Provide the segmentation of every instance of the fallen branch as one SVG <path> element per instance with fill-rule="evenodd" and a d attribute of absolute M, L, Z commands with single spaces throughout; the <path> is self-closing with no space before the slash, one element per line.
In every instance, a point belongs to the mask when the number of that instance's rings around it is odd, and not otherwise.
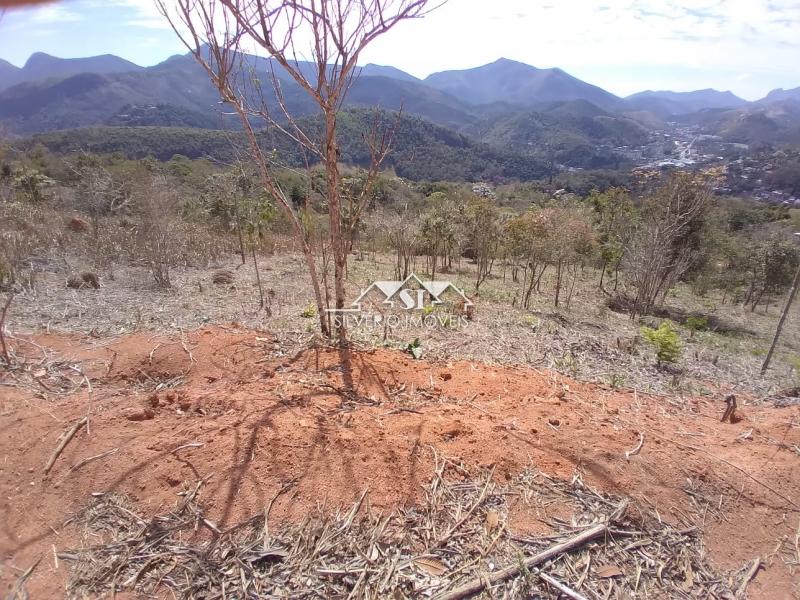
<path fill-rule="evenodd" d="M 745 576 L 736 593 L 736 597 L 740 598 L 744 597 L 747 587 L 749 583 L 755 576 L 757 572 L 761 566 L 761 561 L 760 557 L 756 557 L 745 575 Z"/>
<path fill-rule="evenodd" d="M 575 600 L 588 600 L 585 596 L 572 589 L 549 575 L 537 570 L 536 575 L 551 586 L 555 588 L 565 595 Z"/>
<path fill-rule="evenodd" d="M 435 600 L 460 600 L 481 592 L 488 586 L 506 581 L 516 576 L 523 570 L 528 570 L 556 556 L 574 549 L 608 532 L 608 523 L 604 522 L 592 526 L 575 536 L 540 553 L 525 559 L 518 564 L 472 580 L 460 587 L 435 597 Z"/>
<path fill-rule="evenodd" d="M 42 557 L 40 556 L 23 574 L 18 577 L 10 593 L 7 597 L 10 600 L 15 600 L 18 598 L 28 598 L 28 594 L 25 589 L 25 584 L 28 579 L 41 561 Z"/>
<path fill-rule="evenodd" d="M 89 417 L 84 417 L 76 422 L 66 433 L 61 436 L 60 441 L 53 452 L 44 468 L 44 473 L 47 474 L 50 470 L 59 456 L 70 441 L 79 430 L 82 427 L 87 423 Z"/>
<path fill-rule="evenodd" d="M 96 460 L 98 460 L 114 454 L 118 452 L 119 448 L 114 448 L 112 449 L 97 455 L 91 456 L 78 462 L 71 467 L 70 468 L 67 473 L 71 473 L 81 468 L 87 464 Z"/>
<path fill-rule="evenodd" d="M 8 298 L 0 313 L 0 344 L 2 351 L 2 355 L 7 366 L 11 367 L 11 361 L 5 339 L 4 329 L 7 312 L 14 298 L 14 293 L 9 294 Z"/>

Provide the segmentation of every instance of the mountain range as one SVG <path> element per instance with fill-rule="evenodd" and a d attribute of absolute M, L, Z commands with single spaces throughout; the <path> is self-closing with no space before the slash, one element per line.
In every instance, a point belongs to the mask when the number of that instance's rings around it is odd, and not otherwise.
<path fill-rule="evenodd" d="M 612 167 L 620 163 L 612 147 L 644 145 L 652 131 L 666 128 L 668 122 L 695 126 L 733 142 L 800 142 L 800 88 L 772 90 L 765 98 L 751 103 L 730 93 L 709 89 L 690 92 L 646 91 L 622 98 L 556 68 L 543 69 L 507 59 L 501 59 L 472 69 L 444 71 L 419 79 L 394 67 L 369 64 L 360 68 L 346 101 L 351 108 L 376 107 L 417 117 L 474 141 L 528 155 L 578 167 Z M 152 67 L 142 67 L 113 55 L 66 59 L 36 53 L 20 68 L 0 59 L 0 126 L 19 137 L 48 131 L 100 126 L 131 127 L 158 126 L 207 129 L 236 129 L 237 123 L 220 112 L 219 96 L 191 55 L 176 55 Z M 274 72 L 281 84 L 281 92 L 290 112 L 299 117 L 313 116 L 316 107 L 288 74 L 268 58 L 247 57 L 257 72 Z M 270 83 L 261 90 L 268 104 L 276 99 Z M 312 72 L 312 63 L 299 63 L 300 70 Z"/>

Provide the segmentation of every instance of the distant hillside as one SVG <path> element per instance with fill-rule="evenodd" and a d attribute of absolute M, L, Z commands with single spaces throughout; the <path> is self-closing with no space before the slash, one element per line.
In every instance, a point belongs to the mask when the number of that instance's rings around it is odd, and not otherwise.
<path fill-rule="evenodd" d="M 19 83 L 19 74 L 21 69 L 10 63 L 4 60 L 0 59 L 0 91 L 5 88 Z"/>
<path fill-rule="evenodd" d="M 758 143 L 800 143 L 800 101 L 789 100 L 762 105 L 749 106 L 745 108 L 729 110 L 719 109 L 708 109 L 678 118 L 683 123 L 701 126 L 706 132 L 721 136 L 726 141 L 751 144 Z"/>
<path fill-rule="evenodd" d="M 403 112 L 450 130 L 448 136 L 464 134 L 495 147 L 501 154 L 510 148 L 513 155 L 572 167 L 611 168 L 620 163 L 612 148 L 645 144 L 651 130 L 666 128 L 671 121 L 700 126 L 703 130 L 731 141 L 788 143 L 797 138 L 797 114 L 793 107 L 800 90 L 775 90 L 759 103 L 748 103 L 730 93 L 708 89 L 691 92 L 647 91 L 622 99 L 557 69 L 541 69 L 502 58 L 496 62 L 472 69 L 435 73 L 422 81 L 394 67 L 369 64 L 360 68 L 344 105 L 349 108 L 375 108 Z M 112 55 L 75 59 L 61 59 L 37 52 L 21 69 L 0 60 L 0 125 L 14 135 L 28 135 L 55 130 L 105 126 L 195 128 L 236 130 L 241 124 L 220 104 L 218 93 L 190 54 L 177 55 L 146 69 Z M 299 118 L 315 115 L 318 107 L 290 76 L 272 59 L 247 55 L 243 57 L 262 79 L 261 96 L 274 114 L 280 114 L 271 81 L 272 73 L 280 80 L 281 93 L 290 113 Z M 457 168 L 476 173 L 478 167 L 465 167 L 480 146 L 472 146 L 470 156 L 459 156 Z M 315 64 L 302 62 L 296 65 L 309 78 L 315 77 Z M 489 157 L 490 165 L 507 158 Z M 440 130 L 433 136 L 447 137 Z M 437 158 L 447 163 L 447 155 Z"/>
<path fill-rule="evenodd" d="M 218 121 L 215 114 L 219 108 L 218 94 L 200 67 L 188 56 L 176 56 L 154 67 L 130 72 L 107 74 L 84 73 L 59 80 L 48 79 L 14 86 L 0 93 L 0 119 L 13 132 L 24 134 L 109 123 L 128 106 L 172 106 L 205 115 L 206 127 Z M 390 110 L 403 109 L 407 112 L 456 128 L 475 122 L 477 118 L 471 107 L 444 93 L 412 80 L 363 74 L 355 80 L 348 98 L 349 105 L 370 107 L 377 106 Z M 312 114 L 316 107 L 306 93 L 283 74 L 282 92 L 290 112 L 298 116 Z M 271 84 L 265 81 L 264 98 L 275 107 L 275 97 Z M 184 125 L 188 123 L 156 122 L 135 123 L 137 125 Z"/>
<path fill-rule="evenodd" d="M 756 102 L 760 104 L 765 104 L 789 100 L 793 100 L 800 101 L 800 87 L 789 89 L 788 90 L 780 88 L 772 90 L 762 99 Z"/>
<path fill-rule="evenodd" d="M 586 100 L 604 109 L 612 109 L 620 105 L 620 99 L 600 88 L 582 81 L 557 68 L 549 69 L 540 69 L 522 63 L 502 58 L 495 62 L 472 69 L 440 72 L 432 74 L 423 81 L 427 84 L 473 104 L 484 104 L 494 102 L 504 102 L 521 106 L 527 106 L 548 101 Z"/>
<path fill-rule="evenodd" d="M 370 63 L 364 66 L 359 69 L 359 74 L 365 76 L 380 76 L 403 80 L 403 81 L 420 82 L 421 80 L 401 70 L 391 66 L 383 66 Z"/>
<path fill-rule="evenodd" d="M 160 104 L 156 105 L 129 105 L 121 107 L 119 112 L 106 121 L 106 125 L 115 126 L 140 127 L 145 126 L 168 127 L 187 127 L 207 129 L 217 129 L 223 126 L 219 117 L 215 118 L 213 114 L 205 113 L 171 105 Z"/>
<path fill-rule="evenodd" d="M 21 83 L 55 78 L 62 79 L 79 74 L 104 74 L 136 71 L 144 69 L 129 61 L 110 54 L 83 58 L 63 59 L 39 52 L 31 55 L 24 66 L 20 69 L 4 61 L 0 61 L 0 91 Z"/>
<path fill-rule="evenodd" d="M 626 97 L 625 100 L 630 110 L 638 110 L 651 112 L 661 117 L 672 115 L 691 113 L 710 108 L 736 108 L 744 106 L 749 103 L 728 91 L 723 92 L 712 89 L 705 89 L 688 92 L 656 91 L 645 91 Z"/>
<path fill-rule="evenodd" d="M 400 119 L 394 138 L 393 150 L 384 166 L 394 168 L 399 175 L 416 180 L 436 180 L 475 181 L 483 179 L 498 181 L 538 179 L 548 173 L 542 160 L 511 150 L 499 150 L 418 118 L 406 115 Z M 41 144 L 55 153 L 67 154 L 84 150 L 95 153 L 120 152 L 132 158 L 154 157 L 165 161 L 177 153 L 193 158 L 208 156 L 223 160 L 234 158 L 233 143 L 242 144 L 241 133 L 187 128 L 163 127 L 91 127 L 37 134 L 28 139 L 27 144 Z M 396 116 L 386 112 L 358 109 L 343 111 L 340 120 L 341 160 L 349 164 L 366 166 L 369 161 L 368 151 L 363 142 L 363 137 L 377 117 L 383 127 L 394 127 Z M 261 131 L 264 148 L 276 150 L 280 159 L 290 165 L 303 166 L 305 162 L 294 144 L 275 131 Z M 305 118 L 300 122 L 310 133 L 319 125 L 314 118 Z"/>
<path fill-rule="evenodd" d="M 486 142 L 499 147 L 513 147 L 544 159 L 567 165 L 588 168 L 617 167 L 621 160 L 612 152 L 611 146 L 633 146 L 647 143 L 649 130 L 632 119 L 606 112 L 586 101 L 573 101 L 549 104 L 536 111 L 504 115 L 490 120 L 478 134 Z"/>

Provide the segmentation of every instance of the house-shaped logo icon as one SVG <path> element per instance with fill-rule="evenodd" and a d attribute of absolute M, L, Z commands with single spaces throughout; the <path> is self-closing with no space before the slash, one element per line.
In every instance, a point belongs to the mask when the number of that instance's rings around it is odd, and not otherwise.
<path fill-rule="evenodd" d="M 412 272 L 407 278 L 401 281 L 376 281 L 362 291 L 358 298 L 351 304 L 351 309 L 344 309 L 348 312 L 360 312 L 367 297 L 376 290 L 384 298 L 381 303 L 390 308 L 400 308 L 404 310 L 422 310 L 428 305 L 432 306 L 443 304 L 443 296 L 448 290 L 452 290 L 459 298 L 464 309 L 473 305 L 470 299 L 457 287 L 449 281 L 423 281 Z"/>

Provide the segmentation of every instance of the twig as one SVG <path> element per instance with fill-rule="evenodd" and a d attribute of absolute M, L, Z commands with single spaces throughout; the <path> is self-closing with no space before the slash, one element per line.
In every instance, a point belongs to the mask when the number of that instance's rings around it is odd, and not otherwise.
<path fill-rule="evenodd" d="M 466 522 L 475 511 L 483 502 L 491 484 L 494 471 L 494 466 L 487 476 L 486 482 L 478 498 L 460 520 L 450 527 L 446 533 L 440 537 L 435 546 L 439 546 L 448 540 L 453 533 L 465 522 Z"/>
<path fill-rule="evenodd" d="M 522 560 L 520 563 L 490 574 L 476 578 L 455 589 L 436 596 L 434 600 L 460 600 L 480 592 L 488 586 L 503 582 L 516 576 L 524 569 L 530 569 L 554 557 L 578 547 L 606 533 L 608 529 L 608 523 L 599 523 L 587 529 L 575 536 L 540 553 Z"/>
<path fill-rule="evenodd" d="M 639 432 L 639 440 L 637 446 L 633 449 L 625 452 L 625 458 L 629 461 L 631 456 L 637 455 L 640 451 L 643 445 L 644 439 L 643 433 Z"/>
<path fill-rule="evenodd" d="M 184 449 L 193 448 L 197 448 L 202 447 L 206 444 L 202 442 L 191 442 L 177 447 L 170 452 L 174 453 Z"/>
<path fill-rule="evenodd" d="M 273 505 L 277 498 L 294 486 L 295 482 L 293 481 L 283 485 L 270 500 L 264 511 L 264 530 L 263 549 L 265 553 L 269 547 L 269 529 L 268 522 L 270 513 Z"/>
<path fill-rule="evenodd" d="M 24 588 L 25 583 L 38 565 L 42 558 L 41 555 L 16 581 L 11 592 L 8 597 L 10 599 L 23 598 L 27 598 L 28 595 Z"/>
<path fill-rule="evenodd" d="M 739 598 L 743 597 L 746 591 L 746 589 L 749 583 L 755 576 L 757 572 L 761 566 L 761 561 L 760 557 L 756 557 L 753 561 L 751 566 L 748 570 L 736 593 L 736 597 Z"/>
<path fill-rule="evenodd" d="M 547 574 L 537 570 L 536 575 L 550 585 L 558 590 L 563 594 L 575 600 L 588 600 L 586 597 L 567 586 L 551 576 Z"/>
<path fill-rule="evenodd" d="M 2 347 L 2 355 L 7 366 L 11 366 L 11 361 L 5 339 L 4 329 L 7 312 L 14 298 L 14 294 L 10 293 L 8 298 L 0 313 L 0 344 Z"/>
<path fill-rule="evenodd" d="M 69 442 L 83 425 L 87 424 L 88 418 L 84 417 L 78 421 L 64 434 L 62 434 L 61 440 L 53 452 L 44 468 L 44 473 L 47 474 L 50 470 L 61 453 Z"/>
<path fill-rule="evenodd" d="M 70 468 L 67 473 L 71 473 L 79 469 L 89 463 L 114 454 L 120 449 L 117 447 L 97 455 L 91 456 L 78 462 L 71 467 Z"/>

